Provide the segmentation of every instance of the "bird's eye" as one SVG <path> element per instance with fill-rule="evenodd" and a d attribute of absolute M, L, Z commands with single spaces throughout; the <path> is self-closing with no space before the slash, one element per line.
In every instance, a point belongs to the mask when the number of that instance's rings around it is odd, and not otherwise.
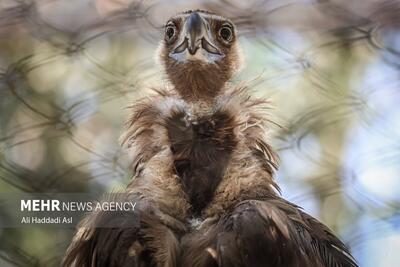
<path fill-rule="evenodd" d="M 220 36 L 223 40 L 228 42 L 232 40 L 233 35 L 232 28 L 228 26 L 222 26 L 219 31 L 219 34 Z"/>
<path fill-rule="evenodd" d="M 171 25 L 167 25 L 165 29 L 165 37 L 167 41 L 171 41 L 174 37 L 176 32 L 176 30 L 175 26 Z"/>

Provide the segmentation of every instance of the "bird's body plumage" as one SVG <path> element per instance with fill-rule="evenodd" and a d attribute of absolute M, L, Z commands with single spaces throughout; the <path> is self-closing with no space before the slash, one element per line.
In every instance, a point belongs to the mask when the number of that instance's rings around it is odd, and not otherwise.
<path fill-rule="evenodd" d="M 88 229 L 82 226 L 71 244 L 64 261 L 64 266 L 88 267 L 147 266 L 163 266 L 167 267 L 184 266 L 202 267 L 211 266 L 229 267 L 234 266 L 262 266 L 281 267 L 285 266 L 350 267 L 357 266 L 347 249 L 340 240 L 336 238 L 328 228 L 304 212 L 297 206 L 281 198 L 278 193 L 279 189 L 273 179 L 273 171 L 277 164 L 275 155 L 266 138 L 266 129 L 269 123 L 264 100 L 250 98 L 245 87 L 226 85 L 226 81 L 231 77 L 235 63 L 228 62 L 236 59 L 236 53 L 229 50 L 235 44 L 219 47 L 210 36 L 207 44 L 201 43 L 204 49 L 221 57 L 218 63 L 205 63 L 193 61 L 187 64 L 175 62 L 175 58 L 185 59 L 181 47 L 195 42 L 189 38 L 175 44 L 170 42 L 171 49 L 165 46 L 161 57 L 173 86 L 172 90 L 156 90 L 153 95 L 145 98 L 132 105 L 132 113 L 122 142 L 131 154 L 134 177 L 125 191 L 140 201 L 137 213 L 141 223 L 136 227 L 128 227 L 117 229 Z M 223 18 L 199 11 L 183 13 L 180 24 L 173 27 L 180 29 L 195 27 L 197 35 L 202 32 L 199 25 L 208 29 L 207 20 L 218 19 L 209 25 L 224 25 Z M 225 67 L 214 66 L 218 71 L 203 70 L 208 64 L 220 64 Z M 200 48 L 192 47 L 189 57 Z M 172 32 L 166 31 L 168 38 L 172 40 Z M 169 56 L 171 50 L 180 55 Z M 217 81 L 205 75 L 219 77 Z M 130 218 L 125 215 L 121 223 Z"/>

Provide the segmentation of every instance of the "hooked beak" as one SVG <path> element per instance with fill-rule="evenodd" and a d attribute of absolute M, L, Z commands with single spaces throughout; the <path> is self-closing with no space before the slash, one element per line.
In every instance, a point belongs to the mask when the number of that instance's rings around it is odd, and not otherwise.
<path fill-rule="evenodd" d="M 187 49 L 190 55 L 195 55 L 197 51 L 201 48 L 209 53 L 217 55 L 223 55 L 217 47 L 218 46 L 213 45 L 211 40 L 213 39 L 208 22 L 203 19 L 197 12 L 193 12 L 186 20 L 184 24 L 183 29 L 181 33 L 181 39 L 178 43 L 178 45 L 173 51 L 174 54 L 181 53 Z"/>
<path fill-rule="evenodd" d="M 199 45 L 201 41 L 203 29 L 203 23 L 202 19 L 198 13 L 197 12 L 193 12 L 189 17 L 187 20 L 186 24 L 186 28 L 187 30 L 186 35 L 189 36 L 188 41 L 188 50 L 191 55 L 194 55 L 199 47 Z"/>

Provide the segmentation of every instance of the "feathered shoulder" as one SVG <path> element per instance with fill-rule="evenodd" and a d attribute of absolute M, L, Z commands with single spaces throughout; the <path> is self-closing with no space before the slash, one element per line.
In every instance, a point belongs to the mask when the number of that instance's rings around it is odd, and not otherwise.
<path fill-rule="evenodd" d="M 268 111 L 270 107 L 269 101 L 264 99 L 251 97 L 247 86 L 241 85 L 237 85 L 231 87 L 215 99 L 212 103 L 202 102 L 187 103 L 177 95 L 174 91 L 166 89 L 153 89 L 149 95 L 133 102 L 128 108 L 130 115 L 125 126 L 126 129 L 121 138 L 122 145 L 128 150 L 131 156 L 133 169 L 137 171 L 141 163 L 145 162 L 156 153 L 169 144 L 167 129 L 167 120 L 172 116 L 178 112 L 183 112 L 189 114 L 200 114 L 203 116 L 210 116 L 223 113 L 228 114 L 234 118 L 234 122 L 231 126 L 236 128 L 235 132 L 240 140 L 244 142 L 255 151 L 260 153 L 264 156 L 268 163 L 273 168 L 277 167 L 278 158 L 268 143 L 266 135 L 268 127 L 276 124 L 268 118 Z"/>

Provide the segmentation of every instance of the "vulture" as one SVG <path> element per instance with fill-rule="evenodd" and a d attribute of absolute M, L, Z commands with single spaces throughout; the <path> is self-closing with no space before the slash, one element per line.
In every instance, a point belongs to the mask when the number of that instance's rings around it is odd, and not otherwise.
<path fill-rule="evenodd" d="M 88 215 L 80 224 L 62 262 L 65 267 L 222 267 L 356 267 L 357 264 L 346 246 L 323 224 L 305 212 L 298 206 L 282 198 L 279 193 L 279 188 L 272 176 L 277 166 L 277 157 L 266 138 L 266 132 L 269 122 L 266 110 L 267 101 L 251 97 L 246 86 L 228 82 L 241 64 L 236 29 L 232 21 L 217 14 L 201 10 L 190 10 L 176 15 L 167 21 L 158 52 L 159 58 L 171 87 L 164 86 L 154 90 L 153 94 L 134 103 L 131 107 L 131 112 L 122 141 L 132 158 L 132 179 L 124 192 L 138 200 L 137 210 L 119 217 L 100 212 Z M 88 221 L 118 220 L 119 226 L 105 228 L 88 226 Z M 134 216 L 139 220 L 136 224 L 130 224 Z"/>

